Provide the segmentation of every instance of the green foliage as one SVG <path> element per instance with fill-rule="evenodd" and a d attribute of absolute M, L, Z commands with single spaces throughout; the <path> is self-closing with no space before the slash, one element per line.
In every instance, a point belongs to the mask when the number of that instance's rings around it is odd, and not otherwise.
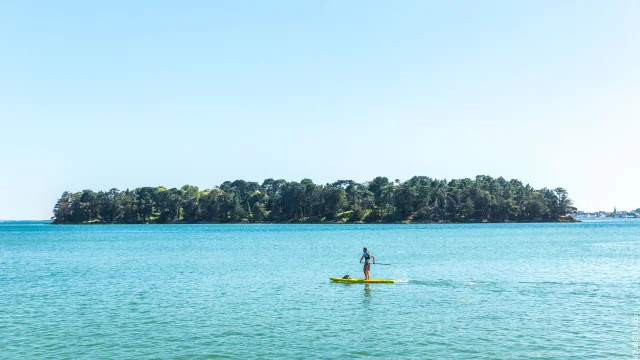
<path fill-rule="evenodd" d="M 337 213 L 336 222 L 341 223 L 345 223 L 351 221 L 353 216 L 354 210 L 350 210 L 342 212 L 338 214 Z"/>
<path fill-rule="evenodd" d="M 490 222 L 555 221 L 561 217 L 576 210 L 565 189 L 535 189 L 516 180 L 508 181 L 501 177 L 478 176 L 474 179 L 437 180 L 424 176 L 416 176 L 404 182 L 392 181 L 385 177 L 377 177 L 370 182 L 358 183 L 351 180 L 340 180 L 331 184 L 319 185 L 308 179 L 297 182 L 267 179 L 261 184 L 242 180 L 227 181 L 211 189 L 199 190 L 196 186 L 186 185 L 180 188 L 146 187 L 122 191 L 115 189 L 96 192 L 87 189 L 76 193 L 64 192 L 54 207 L 52 220 L 57 224 L 80 223 L 117 223 L 226 222 L 239 223 L 280 222 L 303 223 L 331 222 L 344 223 L 417 222 Z"/>

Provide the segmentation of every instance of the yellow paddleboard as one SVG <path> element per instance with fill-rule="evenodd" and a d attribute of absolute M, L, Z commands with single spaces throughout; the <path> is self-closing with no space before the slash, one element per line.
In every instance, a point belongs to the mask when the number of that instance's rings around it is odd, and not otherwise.
<path fill-rule="evenodd" d="M 374 279 L 366 280 L 362 278 L 354 278 L 350 279 L 336 278 L 332 277 L 329 279 L 335 282 L 352 283 L 393 283 L 396 281 L 392 279 Z"/>

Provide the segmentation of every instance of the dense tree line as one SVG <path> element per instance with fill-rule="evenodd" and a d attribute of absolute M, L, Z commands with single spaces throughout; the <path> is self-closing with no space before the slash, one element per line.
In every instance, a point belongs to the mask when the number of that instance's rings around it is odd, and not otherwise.
<path fill-rule="evenodd" d="M 308 178 L 298 182 L 268 179 L 262 183 L 239 180 L 224 183 L 211 189 L 202 190 L 189 184 L 180 188 L 144 187 L 122 191 L 116 189 L 95 192 L 90 189 L 75 193 L 64 192 L 55 205 L 52 219 L 55 224 L 82 223 L 125 223 L 216 222 L 227 223 L 250 222 L 362 222 L 367 223 L 390 222 L 480 222 L 555 221 L 561 217 L 576 210 L 565 189 L 535 189 L 516 180 L 478 176 L 474 179 L 438 180 L 423 176 L 416 176 L 404 182 L 392 181 L 385 177 L 377 177 L 370 182 L 360 183 L 350 180 L 342 180 L 320 186 Z"/>

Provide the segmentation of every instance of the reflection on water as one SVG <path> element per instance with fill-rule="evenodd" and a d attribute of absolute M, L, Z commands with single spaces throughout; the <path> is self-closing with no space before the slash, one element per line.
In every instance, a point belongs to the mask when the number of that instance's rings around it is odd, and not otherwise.
<path fill-rule="evenodd" d="M 370 303 L 371 299 L 371 295 L 370 284 L 366 283 L 364 285 L 364 294 L 363 305 L 368 306 Z"/>

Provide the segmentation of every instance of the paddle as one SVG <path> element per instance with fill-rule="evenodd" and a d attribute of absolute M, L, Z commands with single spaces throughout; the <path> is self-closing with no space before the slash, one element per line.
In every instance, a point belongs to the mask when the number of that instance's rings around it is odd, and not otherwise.
<path fill-rule="evenodd" d="M 372 264 L 381 265 L 391 265 L 393 264 L 383 263 L 374 263 Z"/>

